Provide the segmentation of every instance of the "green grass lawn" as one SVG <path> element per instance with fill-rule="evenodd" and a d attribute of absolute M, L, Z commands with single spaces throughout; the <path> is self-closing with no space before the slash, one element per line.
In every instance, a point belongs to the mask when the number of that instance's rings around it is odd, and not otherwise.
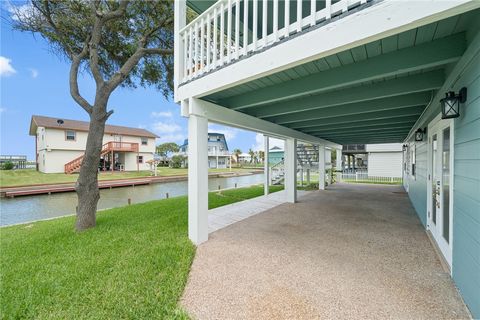
<path fill-rule="evenodd" d="M 81 233 L 73 232 L 74 217 L 69 217 L 0 229 L 1 267 L 1 318 L 8 319 L 34 318 L 39 319 L 180 319 L 189 318 L 176 304 L 183 291 L 196 249 L 187 236 L 187 197 L 177 197 L 102 211 L 97 215 L 97 227 Z M 214 208 L 264 194 L 263 185 L 209 194 L 209 207 Z M 280 191 L 282 186 L 272 186 L 271 192 Z"/>
<path fill-rule="evenodd" d="M 78 174 L 50 173 L 48 174 L 39 172 L 34 169 L 22 169 L 20 170 L 0 170 L 0 187 L 5 187 L 38 184 L 60 183 L 75 182 L 78 178 Z M 135 178 L 149 177 L 153 174 L 149 171 L 127 171 L 125 172 L 104 172 L 99 174 L 99 180 L 109 180 Z M 187 175 L 188 169 L 181 168 L 177 169 L 165 167 L 159 167 L 157 173 L 160 176 Z M 210 169 L 209 172 L 229 172 L 229 169 Z M 232 168 L 232 171 L 237 172 L 247 172 L 252 170 L 244 169 Z"/>

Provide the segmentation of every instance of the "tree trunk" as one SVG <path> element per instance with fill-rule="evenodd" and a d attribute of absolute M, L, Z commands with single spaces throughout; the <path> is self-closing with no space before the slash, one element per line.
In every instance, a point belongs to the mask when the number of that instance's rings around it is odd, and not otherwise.
<path fill-rule="evenodd" d="M 85 154 L 81 167 L 79 177 L 76 184 L 76 188 L 78 199 L 78 206 L 76 224 L 76 230 L 79 231 L 94 227 L 96 223 L 96 218 L 97 204 L 100 197 L 98 185 L 98 168 L 103 142 L 105 123 L 108 117 L 105 112 L 106 108 L 106 102 L 102 102 L 97 106 L 98 100 L 92 109 L 90 116 L 90 126 L 86 145 Z"/>

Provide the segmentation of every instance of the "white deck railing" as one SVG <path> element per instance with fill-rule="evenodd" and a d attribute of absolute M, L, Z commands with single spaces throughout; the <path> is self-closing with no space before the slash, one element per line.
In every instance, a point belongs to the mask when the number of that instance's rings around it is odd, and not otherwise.
<path fill-rule="evenodd" d="M 317 0 L 266 0 L 262 1 L 256 0 L 219 0 L 190 23 L 180 30 L 181 50 L 183 59 L 180 78 L 180 83 L 190 80 L 204 73 L 240 58 L 252 52 L 258 51 L 307 28 L 330 19 L 335 16 L 367 2 L 367 0 L 341 0 L 337 1 L 325 0 L 325 7 L 317 8 Z M 296 4 L 296 18 L 291 21 L 290 11 L 291 5 L 294 9 Z M 283 6 L 283 16 L 279 16 L 280 6 Z M 308 6 L 308 10 L 304 9 Z"/>

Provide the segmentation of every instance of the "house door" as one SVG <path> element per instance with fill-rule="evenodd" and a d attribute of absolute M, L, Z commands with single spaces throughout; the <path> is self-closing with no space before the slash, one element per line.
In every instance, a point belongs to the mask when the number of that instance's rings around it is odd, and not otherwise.
<path fill-rule="evenodd" d="M 429 150 L 428 155 L 429 159 L 428 170 L 428 209 L 427 226 L 433 236 L 446 260 L 451 268 L 452 258 L 452 233 L 453 211 L 453 121 L 436 119 L 429 125 L 428 134 L 428 146 Z"/>

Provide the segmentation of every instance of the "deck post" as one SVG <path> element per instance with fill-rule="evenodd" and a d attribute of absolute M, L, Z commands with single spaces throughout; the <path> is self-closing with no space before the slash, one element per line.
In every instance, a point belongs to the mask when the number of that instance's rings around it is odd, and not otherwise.
<path fill-rule="evenodd" d="M 325 190 L 325 146 L 323 145 L 319 145 L 319 158 L 318 156 L 319 162 L 319 169 L 318 167 L 319 175 L 319 190 Z"/>
<path fill-rule="evenodd" d="M 293 138 L 287 138 L 285 142 L 285 182 L 286 198 L 287 202 L 294 203 L 297 201 L 297 148 L 297 140 Z"/>
<path fill-rule="evenodd" d="M 264 135 L 264 195 L 268 195 L 269 193 L 270 178 L 269 165 L 269 137 L 266 135 Z"/>
<path fill-rule="evenodd" d="M 340 149 L 336 149 L 336 171 L 342 171 L 342 150 Z"/>
<path fill-rule="evenodd" d="M 208 240 L 208 122 L 207 118 L 201 116 L 196 114 L 190 114 L 188 121 L 188 234 L 192 242 L 198 245 Z M 189 99 L 189 103 L 192 108 L 197 103 L 196 99 Z"/>
<path fill-rule="evenodd" d="M 311 180 L 310 179 L 310 168 L 307 168 L 306 171 L 306 175 L 307 185 L 310 185 Z"/>

